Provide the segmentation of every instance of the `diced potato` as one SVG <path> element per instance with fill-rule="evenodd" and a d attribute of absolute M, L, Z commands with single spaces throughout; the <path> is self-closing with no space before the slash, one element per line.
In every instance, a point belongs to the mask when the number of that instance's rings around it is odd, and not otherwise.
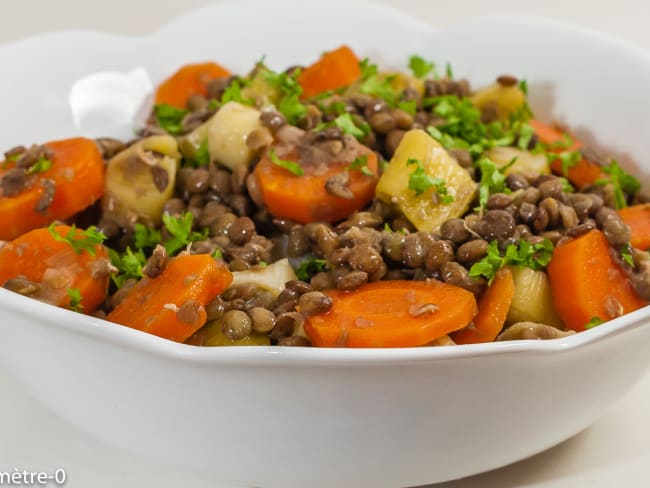
<path fill-rule="evenodd" d="M 435 231 L 446 221 L 452 218 L 462 216 L 468 209 L 475 195 L 477 186 L 471 177 L 441 145 L 422 130 L 411 130 L 405 134 L 393 157 L 387 166 L 376 187 L 376 196 L 384 202 L 395 207 L 404 214 L 419 231 Z M 429 176 L 444 180 L 448 193 L 455 199 L 450 203 L 441 203 L 434 196 L 434 187 L 418 195 L 409 186 L 409 179 L 415 168 L 407 164 L 409 159 L 417 159 Z"/>
<path fill-rule="evenodd" d="M 391 87 L 398 93 L 403 91 L 408 88 L 414 89 L 418 92 L 420 96 L 424 96 L 424 82 L 422 79 L 416 78 L 405 73 L 399 72 L 389 72 L 385 73 L 385 77 L 392 76 L 393 78 L 391 83 Z"/>
<path fill-rule="evenodd" d="M 186 340 L 187 344 L 211 347 L 224 346 L 251 346 L 270 345 L 270 340 L 268 334 L 251 333 L 249 336 L 236 340 L 230 338 L 224 334 L 222 328 L 223 324 L 221 320 L 215 320 L 208 323 Z"/>
<path fill-rule="evenodd" d="M 483 110 L 491 106 L 496 110 L 498 120 L 508 120 L 510 116 L 522 107 L 526 100 L 526 96 L 522 90 L 516 85 L 506 87 L 496 82 L 495 84 L 488 86 L 477 91 L 471 98 L 472 103 L 481 110 Z"/>
<path fill-rule="evenodd" d="M 178 138 L 178 143 L 179 149 L 185 159 L 190 160 L 195 160 L 200 147 L 207 139 L 208 135 L 208 126 L 211 119 L 210 119 L 190 132 Z"/>
<path fill-rule="evenodd" d="M 110 160 L 106 168 L 105 192 L 102 202 L 104 215 L 122 227 L 131 228 L 138 222 L 148 225 L 156 225 L 161 222 L 163 206 L 173 195 L 177 172 L 180 162 L 180 155 L 175 138 L 166 134 L 145 138 L 119 153 Z M 161 158 L 154 156 L 153 152 L 165 155 Z M 166 187 L 160 188 L 164 182 Z"/>
<path fill-rule="evenodd" d="M 248 147 L 246 141 L 249 134 L 254 130 L 262 127 L 259 119 L 261 114 L 260 110 L 234 102 L 227 102 L 208 122 L 207 132 L 209 153 L 212 160 L 222 164 L 232 170 L 241 165 L 248 165 L 252 160 L 254 154 Z"/>
<path fill-rule="evenodd" d="M 297 279 L 296 275 L 287 258 L 275 262 L 263 268 L 251 270 L 233 272 L 233 280 L 230 287 L 253 283 L 272 292 L 277 296 L 285 287 L 285 282 Z"/>
<path fill-rule="evenodd" d="M 518 173 L 526 175 L 550 174 L 550 167 L 546 157 L 542 154 L 534 154 L 530 152 L 511 147 L 494 147 L 484 154 L 500 168 L 508 165 L 516 157 L 514 164 L 505 170 L 505 174 Z"/>
<path fill-rule="evenodd" d="M 562 321 L 553 308 L 553 302 L 550 282 L 546 273 L 542 271 L 538 271 L 525 267 L 512 267 L 515 288 L 515 292 L 507 318 L 507 324 L 513 324 L 519 322 L 532 322 L 545 324 L 560 328 L 564 328 Z"/>

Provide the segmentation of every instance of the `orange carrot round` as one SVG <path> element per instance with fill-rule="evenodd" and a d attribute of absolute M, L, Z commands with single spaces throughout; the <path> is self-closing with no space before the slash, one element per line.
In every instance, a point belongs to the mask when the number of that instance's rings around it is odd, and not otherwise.
<path fill-rule="evenodd" d="M 326 53 L 317 61 L 308 67 L 299 75 L 298 80 L 303 89 L 303 96 L 307 98 L 314 96 L 326 91 L 345 87 L 355 82 L 361 75 L 359 64 L 359 60 L 353 51 L 347 46 L 344 45 L 334 50 Z"/>
<path fill-rule="evenodd" d="M 325 292 L 332 300 L 332 307 L 328 313 L 309 317 L 304 326 L 308 336 L 314 346 L 369 347 L 406 347 L 424 345 L 442 336 L 466 326 L 476 314 L 476 301 L 473 294 L 461 288 L 434 280 L 428 282 L 402 281 L 384 281 L 369 283 L 349 292 L 334 290 Z"/>
<path fill-rule="evenodd" d="M 187 101 L 192 95 L 197 94 L 207 96 L 207 86 L 210 81 L 217 78 L 228 77 L 231 73 L 227 70 L 214 62 L 205 62 L 207 63 L 192 64 L 184 65 L 170 77 L 161 83 L 157 89 L 155 99 L 155 104 L 167 104 L 179 108 L 186 108 Z"/>
<path fill-rule="evenodd" d="M 170 260 L 163 272 L 156 278 L 143 278 L 129 291 L 124 299 L 108 316 L 107 320 L 175 341 L 183 342 L 204 324 L 207 316 L 205 307 L 215 296 L 226 288 L 232 280 L 232 275 L 223 262 L 217 261 L 209 255 L 180 255 Z"/>
<path fill-rule="evenodd" d="M 267 154 L 255 168 L 254 174 L 257 179 L 265 206 L 272 215 L 279 218 L 286 218 L 302 223 L 318 221 L 336 222 L 362 208 L 373 199 L 378 177 L 378 163 L 376 153 L 364 147 L 363 153 L 367 158 L 367 167 L 373 174 L 365 174 L 358 170 L 350 170 L 348 187 L 352 193 L 352 198 L 345 198 L 333 195 L 325 189 L 326 182 L 332 176 L 345 170 L 348 163 L 332 164 L 326 167 L 303 166 L 304 175 L 298 176 L 272 162 Z M 296 156 L 283 157 L 296 162 Z"/>
<path fill-rule="evenodd" d="M 579 188 L 594 183 L 597 179 L 601 178 L 602 172 L 599 165 L 582 158 L 575 166 L 568 168 L 566 176 L 569 181 Z M 530 120 L 529 123 L 542 143 L 549 144 L 561 142 L 566 138 L 562 132 L 548 125 L 535 120 Z M 554 152 L 575 151 L 583 147 L 582 143 L 574 138 L 572 138 L 573 143 L 569 147 L 561 149 L 555 149 Z M 551 168 L 554 173 L 564 176 L 563 173 L 562 163 L 559 158 L 551 162 Z"/>
<path fill-rule="evenodd" d="M 73 138 L 48 143 L 44 145 L 52 150 L 51 169 L 29 176 L 26 188 L 14 196 L 4 196 L 0 188 L 0 240 L 11 240 L 33 229 L 45 226 L 56 220 L 65 220 L 91 205 L 102 196 L 104 189 L 104 162 L 97 146 L 91 139 L 81 138 Z M 54 199 L 44 212 L 36 211 L 37 204 L 46 191 L 41 183 L 45 180 L 52 180 L 55 188 Z M 5 162 L 4 169 L 0 169 L 0 179 L 16 164 L 12 162 Z"/>
<path fill-rule="evenodd" d="M 627 207 L 619 210 L 618 212 L 623 221 L 631 228 L 631 237 L 630 244 L 637 249 L 646 250 L 650 249 L 650 203 L 646 203 Z"/>
<path fill-rule="evenodd" d="M 592 318 L 598 318 L 607 321 L 621 314 L 629 313 L 647 304 L 634 291 L 629 279 L 610 255 L 610 248 L 604 234 L 597 230 L 593 230 L 556 248 L 548 268 L 553 296 L 554 307 L 566 326 L 577 331 L 582 331 Z"/>
<path fill-rule="evenodd" d="M 508 268 L 502 268 L 497 272 L 493 282 L 478 302 L 478 313 L 470 326 L 455 332 L 451 335 L 452 340 L 458 344 L 493 342 L 502 329 L 515 293 L 515 286 L 512 271 Z"/>
<path fill-rule="evenodd" d="M 78 290 L 81 296 L 80 311 L 92 313 L 106 298 L 109 281 L 107 266 L 109 262 L 107 249 L 101 244 L 94 245 L 94 256 L 85 249 L 78 253 L 69 243 L 57 241 L 48 229 L 40 228 L 29 232 L 0 248 L 0 285 L 5 284 L 9 279 L 23 277 L 34 283 L 39 284 L 41 288 L 33 297 L 58 306 L 70 306 L 71 299 L 68 290 Z M 72 228 L 63 225 L 53 227 L 52 231 L 64 237 Z M 76 231 L 77 238 L 83 238 L 81 229 Z"/>

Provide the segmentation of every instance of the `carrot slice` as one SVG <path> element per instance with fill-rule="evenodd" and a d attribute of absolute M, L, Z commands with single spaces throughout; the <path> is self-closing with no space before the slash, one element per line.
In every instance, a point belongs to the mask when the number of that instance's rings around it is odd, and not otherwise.
<path fill-rule="evenodd" d="M 232 280 L 232 275 L 225 265 L 208 255 L 181 255 L 170 260 L 164 271 L 156 278 L 142 278 L 124 299 L 108 316 L 108 320 L 175 341 L 183 342 L 205 323 L 207 316 L 205 307 L 215 296 L 226 288 Z"/>
<path fill-rule="evenodd" d="M 286 218 L 302 223 L 318 221 L 337 222 L 363 207 L 372 200 L 377 182 L 378 165 L 377 156 L 373 151 L 362 146 L 363 153 L 367 158 L 367 167 L 373 174 L 365 174 L 357 170 L 350 170 L 347 186 L 352 193 L 352 198 L 345 198 L 333 195 L 326 191 L 325 186 L 328 179 L 332 176 L 345 170 L 348 164 L 332 164 L 326 167 L 310 165 L 303 168 L 305 175 L 298 176 L 272 162 L 268 154 L 261 160 L 254 170 L 265 205 L 272 215 L 279 218 Z M 282 158 L 296 161 L 297 157 L 293 154 Z"/>
<path fill-rule="evenodd" d="M 55 220 L 65 220 L 91 205 L 102 196 L 104 189 L 104 162 L 97 146 L 91 139 L 81 138 L 73 138 L 46 143 L 45 146 L 51 149 L 53 153 L 51 160 L 52 164 L 51 169 L 29 176 L 26 189 L 14 196 L 4 196 L 0 188 L 0 240 L 11 240 L 33 229 L 47 225 Z M 37 204 L 46 191 L 42 184 L 43 180 L 53 180 L 55 188 L 54 198 L 48 208 L 41 213 L 36 210 Z M 5 161 L 0 167 L 0 179 L 15 166 L 15 162 Z"/>
<path fill-rule="evenodd" d="M 552 291 L 554 308 L 568 328 L 581 332 L 590 320 L 596 317 L 602 320 L 610 320 L 623 313 L 629 313 L 648 304 L 635 293 L 627 276 L 611 257 L 609 244 L 601 231 L 593 230 L 556 248 L 548 268 Z"/>
<path fill-rule="evenodd" d="M 231 73 L 220 65 L 212 62 L 205 63 L 191 64 L 183 66 L 170 77 L 161 83 L 157 89 L 155 99 L 155 104 L 167 104 L 179 108 L 186 108 L 187 101 L 193 95 L 197 94 L 207 96 L 207 86 L 210 81 L 217 78 L 228 77 Z"/>
<path fill-rule="evenodd" d="M 384 281 L 369 283 L 349 292 L 334 290 L 324 292 L 332 299 L 333 305 L 328 313 L 309 317 L 305 323 L 305 331 L 313 344 L 317 346 L 378 347 L 408 347 L 426 344 L 442 336 L 466 326 L 476 314 L 476 301 L 473 294 L 461 288 L 433 280 L 427 282 L 413 281 Z"/>
<path fill-rule="evenodd" d="M 619 210 L 619 214 L 622 219 L 631 229 L 631 245 L 637 249 L 646 250 L 650 249 L 650 203 L 646 203 L 627 207 Z"/>
<path fill-rule="evenodd" d="M 32 282 L 40 285 L 40 289 L 31 296 L 58 306 L 69 306 L 71 301 L 68 290 L 75 289 L 79 291 L 81 296 L 81 311 L 91 313 L 105 300 L 109 282 L 109 277 L 106 266 L 109 262 L 107 249 L 99 243 L 94 248 L 94 256 L 85 249 L 78 254 L 69 243 L 57 241 L 48 229 L 40 228 L 29 232 L 0 248 L 0 285 L 4 285 L 11 278 L 25 277 Z M 64 237 L 72 228 L 60 225 L 53 228 L 54 232 Z M 82 237 L 82 231 L 78 230 L 76 234 L 77 238 Z"/>
<path fill-rule="evenodd" d="M 361 75 L 361 71 L 359 65 L 359 60 L 355 53 L 347 46 L 344 45 L 334 50 L 324 53 L 320 59 L 308 67 L 299 75 L 298 80 L 303 89 L 303 96 L 308 98 L 329 90 L 333 90 L 347 86 L 355 82 Z"/>
<path fill-rule="evenodd" d="M 577 164 L 567 170 L 567 175 L 568 180 L 579 188 L 594 183 L 597 179 L 601 178 L 602 172 L 599 165 L 582 158 Z M 551 144 L 561 142 L 565 139 L 562 132 L 553 127 L 535 120 L 530 120 L 529 123 L 542 143 Z M 575 151 L 583 147 L 582 143 L 574 138 L 572 138 L 573 142 L 569 147 L 562 149 L 556 149 L 555 152 L 570 151 Z M 561 159 L 557 159 L 551 162 L 551 170 L 559 175 L 563 175 L 562 164 Z"/>
<path fill-rule="evenodd" d="M 512 271 L 508 268 L 502 268 L 497 272 L 493 282 L 478 302 L 478 313 L 474 319 L 473 324 L 461 330 L 454 332 L 451 336 L 453 341 L 459 344 L 493 342 L 503 327 L 515 293 L 515 286 Z"/>

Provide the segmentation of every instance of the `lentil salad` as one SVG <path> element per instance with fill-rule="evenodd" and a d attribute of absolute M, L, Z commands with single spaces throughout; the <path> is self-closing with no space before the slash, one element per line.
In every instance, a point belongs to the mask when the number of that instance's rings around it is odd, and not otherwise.
<path fill-rule="evenodd" d="M 527 102 L 527 84 L 510 75 L 500 75 L 492 85 L 474 90 L 466 79 L 456 79 L 449 64 L 443 72 L 418 55 L 409 58 L 409 72 L 383 72 L 345 46 L 327 53 L 312 65 L 274 72 L 259 60 L 248 75 L 236 76 L 214 62 L 184 66 L 157 88 L 153 112 L 133 141 L 78 138 L 7 150 L 0 174 L 1 239 L 7 241 L 0 249 L 0 284 L 15 292 L 192 345 L 253 345 L 381 347 L 461 344 L 497 340 L 557 338 L 590 328 L 645 305 L 650 298 L 650 243 L 649 194 L 613 160 L 592 151 L 562 129 L 537 122 Z"/>

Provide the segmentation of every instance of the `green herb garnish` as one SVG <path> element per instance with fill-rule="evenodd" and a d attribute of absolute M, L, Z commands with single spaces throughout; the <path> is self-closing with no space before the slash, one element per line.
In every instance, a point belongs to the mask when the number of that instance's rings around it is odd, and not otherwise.
<path fill-rule="evenodd" d="M 128 279 L 139 279 L 144 276 L 143 269 L 146 264 L 147 259 L 142 250 L 138 249 L 134 254 L 130 247 L 127 247 L 126 251 L 121 255 L 113 249 L 109 249 L 109 255 L 112 265 L 119 271 L 111 275 L 111 279 L 117 288 L 121 288 Z"/>
<path fill-rule="evenodd" d="M 380 75 L 376 64 L 371 64 L 367 58 L 360 62 L 361 76 L 361 83 L 359 89 L 361 93 L 380 98 L 387 102 L 389 105 L 394 107 L 397 101 L 397 92 L 392 88 L 392 83 L 395 79 L 395 75 Z"/>
<path fill-rule="evenodd" d="M 585 323 L 585 329 L 590 329 L 595 327 L 604 323 L 605 321 L 599 317 L 592 317 L 586 325 Z"/>
<path fill-rule="evenodd" d="M 454 78 L 454 76 L 452 68 L 450 63 L 448 62 L 447 61 L 445 70 L 446 76 L 447 78 L 452 79 Z"/>
<path fill-rule="evenodd" d="M 404 101 L 398 102 L 397 107 L 402 110 L 403 110 L 411 115 L 415 115 L 417 111 L 417 102 L 414 100 L 407 100 L 409 101 Z"/>
<path fill-rule="evenodd" d="M 96 252 L 96 246 L 102 244 L 107 237 L 94 226 L 90 227 L 84 231 L 79 229 L 74 225 L 72 225 L 69 231 L 64 235 L 59 234 L 56 229 L 56 223 L 53 222 L 48 228 L 49 232 L 54 239 L 59 242 L 63 242 L 69 244 L 77 254 L 81 254 L 84 251 L 88 252 L 91 256 L 95 256 Z"/>
<path fill-rule="evenodd" d="M 195 153 L 194 159 L 190 160 L 187 160 L 188 165 L 192 167 L 207 167 L 210 163 L 210 156 L 209 151 L 208 140 L 206 137 L 201 143 Z"/>
<path fill-rule="evenodd" d="M 52 166 L 52 161 L 42 156 L 40 156 L 36 163 L 29 167 L 25 174 L 28 175 L 44 172 L 49 170 Z"/>
<path fill-rule="evenodd" d="M 137 249 L 152 249 L 161 242 L 161 233 L 157 229 L 148 227 L 137 222 L 134 227 L 134 244 Z"/>
<path fill-rule="evenodd" d="M 234 79 L 225 89 L 221 97 L 220 101 L 222 105 L 232 101 L 245 105 L 254 105 L 253 101 L 244 98 L 241 91 L 243 86 L 245 86 L 245 81 L 237 79 Z"/>
<path fill-rule="evenodd" d="M 194 217 L 191 212 L 187 212 L 179 217 L 174 217 L 165 212 L 162 217 L 163 223 L 170 236 L 163 244 L 169 256 L 171 256 L 180 249 L 184 248 L 193 242 L 204 240 L 209 235 L 209 230 L 205 229 L 201 232 L 192 231 L 193 221 Z"/>
<path fill-rule="evenodd" d="M 283 114 L 289 123 L 295 125 L 306 115 L 307 109 L 305 105 L 301 103 L 300 98 L 303 91 L 301 86 L 297 80 L 302 70 L 296 69 L 289 74 L 284 72 L 282 73 L 277 73 L 270 71 L 264 73 L 264 79 L 270 84 L 278 89 L 280 93 L 280 98 L 276 105 L 279 112 Z"/>
<path fill-rule="evenodd" d="M 314 275 L 325 270 L 326 266 L 326 260 L 317 258 L 308 258 L 310 259 L 303 260 L 299 266 L 296 270 L 296 275 L 298 278 L 300 280 L 308 282 Z"/>
<path fill-rule="evenodd" d="M 269 158 L 272 163 L 287 170 L 296 176 L 304 176 L 304 171 L 301 166 L 297 163 L 292 161 L 282 159 L 278 157 L 274 149 L 269 150 Z"/>
<path fill-rule="evenodd" d="M 635 267 L 635 264 L 634 259 L 632 255 L 632 250 L 630 244 L 623 246 L 620 251 L 620 254 L 623 261 L 633 268 Z"/>
<path fill-rule="evenodd" d="M 188 110 L 178 108 L 164 103 L 162 104 L 158 104 L 154 106 L 154 114 L 159 127 L 160 127 L 169 133 L 175 135 L 179 134 L 183 132 L 183 126 L 182 121 L 184 117 L 188 112 Z"/>
<path fill-rule="evenodd" d="M 422 79 L 431 73 L 435 71 L 435 63 L 431 62 L 427 62 L 424 58 L 416 55 L 412 55 L 409 59 L 409 67 L 412 72 L 414 77 Z"/>
<path fill-rule="evenodd" d="M 70 302 L 69 307 L 72 310 L 76 312 L 81 312 L 84 308 L 81 302 L 83 299 L 79 288 L 68 288 L 66 292 L 67 296 L 70 298 Z"/>
<path fill-rule="evenodd" d="M 627 200 L 626 195 L 632 195 L 638 192 L 641 186 L 640 181 L 636 178 L 623 170 L 616 160 L 612 160 L 610 164 L 602 167 L 602 171 L 609 175 L 608 178 L 603 178 L 595 181 L 595 185 L 603 185 L 611 183 L 614 188 L 615 203 L 618 210 L 627 206 Z"/>
<path fill-rule="evenodd" d="M 417 197 L 426 191 L 432 188 L 438 196 L 441 203 L 448 204 L 454 201 L 454 197 L 448 193 L 445 181 L 440 178 L 434 178 L 427 174 L 421 162 L 418 159 L 412 158 L 407 159 L 407 166 L 412 165 L 416 166 L 409 176 L 408 188 L 414 192 Z"/>
<path fill-rule="evenodd" d="M 367 155 L 363 155 L 355 158 L 348 166 L 348 170 L 359 170 L 363 174 L 367 176 L 375 176 L 375 173 L 367 166 L 368 160 Z"/>
<path fill-rule="evenodd" d="M 507 187 L 506 182 L 505 170 L 515 162 L 514 158 L 506 167 L 500 168 L 487 157 L 483 157 L 475 164 L 481 170 L 481 179 L 479 185 L 479 205 L 473 210 L 482 212 L 490 196 L 496 193 L 510 193 L 510 189 Z"/>
<path fill-rule="evenodd" d="M 499 250 L 497 241 L 492 241 L 488 247 L 487 254 L 484 258 L 472 265 L 469 272 L 469 276 L 476 278 L 481 276 L 487 279 L 488 283 L 492 283 L 497 271 L 503 267 L 509 265 L 522 266 L 537 270 L 545 268 L 550 262 L 553 252 L 553 243 L 547 239 L 542 243 L 532 245 L 528 241 L 521 239 L 518 245 L 511 244 L 507 247 L 505 253 L 502 255 Z"/>

